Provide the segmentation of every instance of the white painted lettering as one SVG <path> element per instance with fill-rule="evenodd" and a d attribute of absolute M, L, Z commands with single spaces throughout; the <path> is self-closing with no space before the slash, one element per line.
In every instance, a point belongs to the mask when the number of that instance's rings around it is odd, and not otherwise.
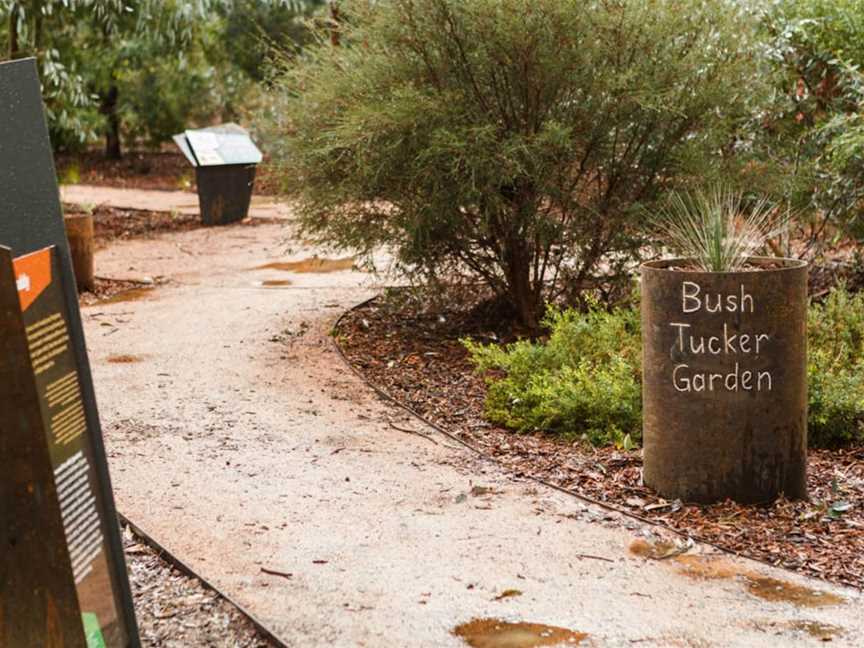
<path fill-rule="evenodd" d="M 690 325 L 685 323 L 670 323 L 670 326 L 679 328 L 678 335 L 679 340 L 678 344 L 680 352 L 684 353 L 684 329 L 690 327 Z"/>
<path fill-rule="evenodd" d="M 724 383 L 725 386 L 728 391 L 738 392 L 738 370 L 739 366 L 736 361 L 734 372 L 727 374 Z M 732 382 L 730 384 L 730 378 Z"/>
<path fill-rule="evenodd" d="M 680 370 L 686 370 L 689 366 L 685 364 L 678 364 L 673 371 L 673 384 L 676 390 L 680 392 L 691 392 L 690 380 L 685 376 L 679 378 L 678 374 Z"/>
<path fill-rule="evenodd" d="M 726 354 L 736 354 L 737 352 L 734 345 L 737 335 L 733 335 L 729 338 L 728 329 L 728 324 L 724 323 L 723 328 L 724 349 Z"/>
<path fill-rule="evenodd" d="M 701 289 L 698 284 L 688 281 L 684 281 L 682 284 L 682 308 L 684 313 L 689 313 L 698 311 L 701 307 L 701 303 L 699 296 Z"/>

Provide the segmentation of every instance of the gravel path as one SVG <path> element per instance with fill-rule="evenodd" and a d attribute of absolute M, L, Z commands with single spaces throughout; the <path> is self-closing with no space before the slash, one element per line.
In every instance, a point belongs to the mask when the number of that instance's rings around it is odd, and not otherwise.
<path fill-rule="evenodd" d="M 192 215 L 199 214 L 198 194 L 186 191 L 175 191 L 151 189 L 132 189 L 76 184 L 60 186 L 61 200 L 65 203 L 91 207 L 109 205 L 116 208 L 154 211 Z M 253 196 L 249 214 L 251 218 L 285 219 L 291 215 L 288 207 L 272 198 L 263 196 Z"/>
<path fill-rule="evenodd" d="M 260 267 L 275 261 L 301 260 L 322 252 L 305 248 L 277 224 L 254 228 L 228 227 L 168 234 L 153 241 L 120 243 L 97 254 L 98 274 L 118 278 L 169 277 L 168 285 L 134 294 L 134 299 L 86 307 L 84 314 L 118 507 L 128 518 L 259 619 L 288 646 L 432 646 L 497 645 L 471 633 L 544 633 L 536 623 L 561 627 L 551 633 L 595 646 L 806 646 L 827 632 L 836 645 L 864 646 L 864 603 L 859 594 L 745 561 L 716 557 L 698 545 L 676 559 L 656 560 L 635 540 L 651 530 L 520 479 L 476 457 L 381 402 L 346 369 L 327 338 L 337 314 L 375 292 L 369 277 L 353 271 L 300 273 Z M 524 627 L 469 621 L 487 618 L 529 623 Z M 190 636 L 185 645 L 209 645 L 205 639 Z"/>

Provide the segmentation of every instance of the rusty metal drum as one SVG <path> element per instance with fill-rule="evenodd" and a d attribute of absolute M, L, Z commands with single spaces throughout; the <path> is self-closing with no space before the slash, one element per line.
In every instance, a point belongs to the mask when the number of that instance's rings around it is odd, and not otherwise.
<path fill-rule="evenodd" d="M 641 306 L 643 350 L 643 434 L 644 482 L 664 497 L 709 504 L 728 498 L 744 503 L 770 502 L 782 494 L 791 499 L 806 498 L 807 406 L 806 328 L 807 305 L 807 264 L 796 259 L 752 258 L 746 271 L 706 272 L 688 270 L 686 260 L 677 259 L 649 262 L 642 266 Z"/>

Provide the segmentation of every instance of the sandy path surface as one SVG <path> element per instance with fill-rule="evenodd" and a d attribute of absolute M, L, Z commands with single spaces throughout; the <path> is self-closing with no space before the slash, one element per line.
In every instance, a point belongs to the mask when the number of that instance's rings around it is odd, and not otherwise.
<path fill-rule="evenodd" d="M 98 274 L 116 277 L 167 276 L 172 282 L 132 300 L 87 307 L 84 314 L 119 511 L 243 606 L 290 646 L 465 646 L 451 631 L 456 625 L 481 617 L 550 624 L 589 634 L 584 646 L 806 646 L 820 643 L 809 632 L 828 629 L 835 645 L 864 646 L 864 603 L 856 593 L 741 560 L 709 562 L 647 561 L 629 554 L 627 547 L 644 527 L 528 482 L 517 480 L 383 403 L 345 368 L 327 336 L 337 314 L 375 292 L 370 277 L 356 272 L 301 273 L 255 268 L 271 261 L 298 260 L 312 255 L 276 224 L 252 228 L 229 227 L 199 230 L 115 245 L 97 254 Z M 764 576 L 838 595 L 844 602 L 813 608 L 753 596 Z M 389 423 L 433 435 L 432 440 L 395 430 Z M 267 289 L 262 282 L 288 280 L 290 285 Z M 709 580 L 681 573 L 696 566 Z M 522 594 L 493 600 L 508 589 Z"/>

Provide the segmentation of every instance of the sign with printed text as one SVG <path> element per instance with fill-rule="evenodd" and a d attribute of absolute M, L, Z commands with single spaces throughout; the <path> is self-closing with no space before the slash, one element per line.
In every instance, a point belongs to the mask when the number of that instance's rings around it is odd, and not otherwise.
<path fill-rule="evenodd" d="M 100 485 L 92 460 L 93 451 L 87 441 L 87 421 L 81 396 L 80 371 L 71 348 L 68 311 L 60 282 L 56 280 L 59 274 L 55 248 L 49 247 L 15 259 L 13 265 L 15 283 L 34 385 L 53 478 L 68 559 L 88 648 L 125 646 L 127 638 L 117 607 L 117 594 L 112 583 L 103 528 L 107 522 L 97 496 Z"/>
<path fill-rule="evenodd" d="M 140 644 L 81 319 L 76 286 L 62 212 L 36 60 L 24 59 L 0 63 L 0 172 L 0 328 L 0 496 L 0 539 L 4 546 L 0 563 L 0 647 L 55 648 L 139 648 Z"/>

